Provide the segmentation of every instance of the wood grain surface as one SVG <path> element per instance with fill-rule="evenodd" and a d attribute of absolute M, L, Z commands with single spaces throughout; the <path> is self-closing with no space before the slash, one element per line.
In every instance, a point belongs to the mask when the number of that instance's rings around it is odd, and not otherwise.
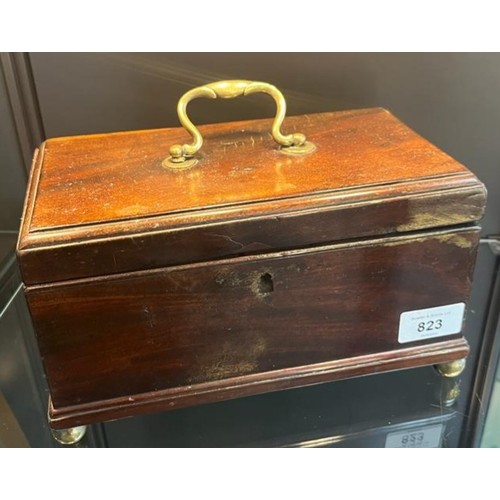
<path fill-rule="evenodd" d="M 201 126 L 206 139 L 200 163 L 189 171 L 165 170 L 161 165 L 170 144 L 187 139 L 184 129 L 169 129 L 53 139 L 46 142 L 35 160 L 18 249 L 23 277 L 26 284 L 44 283 L 257 253 L 381 234 L 460 224 L 478 220 L 484 211 L 485 188 L 467 169 L 409 129 L 386 111 L 378 109 L 289 117 L 285 123 L 289 131 L 303 131 L 317 146 L 316 152 L 302 156 L 287 156 L 276 149 L 269 133 L 270 119 Z"/>
<path fill-rule="evenodd" d="M 467 301 L 479 232 L 477 227 L 453 231 L 441 231 L 270 254 L 142 272 L 28 288 L 27 293 L 55 409 L 120 397 L 134 397 L 138 394 L 214 382 L 220 387 L 235 386 L 235 378 L 290 369 L 304 366 L 401 349 L 397 336 L 400 313 L 407 311 Z M 419 346 L 437 342 L 431 339 L 413 344 Z"/>
<path fill-rule="evenodd" d="M 466 168 L 409 129 L 388 112 L 379 108 L 286 118 L 283 132 L 303 132 L 318 148 L 306 156 L 289 156 L 277 149 L 269 134 L 271 119 L 201 126 L 205 141 L 197 167 L 180 172 L 161 167 L 170 145 L 188 140 L 183 128 L 52 139 L 43 144 L 34 159 L 17 250 L 27 296 L 51 393 L 50 423 L 58 428 L 307 385 L 340 378 L 454 360 L 467 356 L 468 346 L 462 334 L 399 345 L 398 328 L 401 312 L 463 302 L 467 304 L 479 237 L 477 222 L 484 212 L 485 188 Z"/>
<path fill-rule="evenodd" d="M 413 347 L 317 364 L 240 377 L 221 382 L 217 381 L 189 386 L 184 386 L 177 389 L 155 390 L 133 396 L 118 397 L 87 404 L 77 404 L 73 406 L 55 408 L 49 400 L 49 422 L 52 428 L 61 429 L 156 412 L 175 410 L 180 408 L 232 399 L 280 390 L 284 390 L 342 379 L 374 374 L 382 372 L 412 368 L 447 362 L 467 357 L 470 348 L 464 337 L 455 340 L 441 341 L 426 345 Z"/>

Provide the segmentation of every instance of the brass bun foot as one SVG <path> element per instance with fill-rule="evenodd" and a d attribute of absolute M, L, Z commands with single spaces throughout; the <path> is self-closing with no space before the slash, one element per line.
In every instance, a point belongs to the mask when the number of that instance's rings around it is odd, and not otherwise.
<path fill-rule="evenodd" d="M 440 364 L 435 365 L 435 368 L 440 375 L 444 377 L 451 378 L 458 377 L 462 373 L 465 368 L 466 364 L 466 358 Z"/>
<path fill-rule="evenodd" d="M 442 378 L 443 383 L 441 389 L 440 404 L 445 407 L 448 408 L 452 407 L 455 403 L 460 395 L 460 380 L 455 378 Z"/>
<path fill-rule="evenodd" d="M 87 426 L 79 426 L 71 428 L 63 429 L 51 429 L 54 439 L 61 444 L 66 445 L 73 445 L 77 443 L 82 440 L 85 435 L 87 430 Z"/>

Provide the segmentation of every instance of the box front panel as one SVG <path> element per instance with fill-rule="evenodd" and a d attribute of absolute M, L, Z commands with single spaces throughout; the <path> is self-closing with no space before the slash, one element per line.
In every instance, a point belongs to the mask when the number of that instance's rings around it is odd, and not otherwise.
<path fill-rule="evenodd" d="M 444 336 L 420 334 L 417 322 L 415 337 L 400 336 L 401 314 L 432 308 L 459 304 L 467 302 L 479 234 L 477 226 L 455 230 L 430 232 L 247 257 L 28 288 L 27 294 L 50 387 L 54 409 L 128 396 L 180 387 L 194 387 L 198 384 L 370 354 L 391 351 L 460 337 L 455 327 L 444 331 Z M 413 313 L 404 317 L 408 325 L 418 317 Z"/>

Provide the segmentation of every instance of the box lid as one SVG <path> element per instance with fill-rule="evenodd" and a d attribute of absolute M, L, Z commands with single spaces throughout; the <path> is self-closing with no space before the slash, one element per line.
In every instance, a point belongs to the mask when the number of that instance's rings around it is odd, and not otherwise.
<path fill-rule="evenodd" d="M 287 155 L 277 148 L 270 134 L 272 119 L 206 125 L 199 128 L 205 140 L 198 164 L 191 169 L 177 170 L 161 167 L 170 146 L 186 140 L 186 131 L 182 128 L 126 132 L 51 139 L 42 144 L 34 160 L 18 245 L 18 255 L 24 282 L 29 285 L 134 271 L 329 243 L 372 236 L 468 223 L 479 219 L 484 211 L 485 188 L 467 169 L 405 126 L 386 110 L 377 108 L 351 111 L 287 117 L 283 127 L 286 132 L 302 132 L 316 147 L 316 151 L 303 155 Z"/>

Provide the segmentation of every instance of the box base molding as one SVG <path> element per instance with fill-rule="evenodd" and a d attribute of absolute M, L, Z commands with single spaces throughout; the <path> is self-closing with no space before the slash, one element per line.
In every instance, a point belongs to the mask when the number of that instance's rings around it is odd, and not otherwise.
<path fill-rule="evenodd" d="M 220 380 L 199 384 L 144 393 L 77 405 L 55 408 L 50 399 L 48 417 L 50 426 L 54 429 L 64 429 L 149 413 L 165 411 L 275 391 L 295 388 L 371 374 L 430 365 L 440 365 L 464 359 L 470 350 L 467 341 L 462 338 L 430 344 L 315 364 Z"/>

